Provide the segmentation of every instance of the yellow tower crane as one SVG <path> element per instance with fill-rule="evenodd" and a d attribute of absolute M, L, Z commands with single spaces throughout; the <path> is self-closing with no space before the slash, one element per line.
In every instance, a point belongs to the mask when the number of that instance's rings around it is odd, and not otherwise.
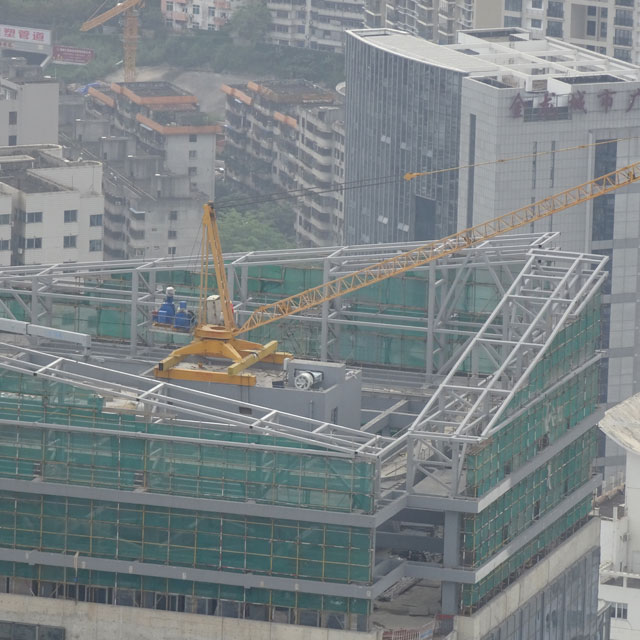
<path fill-rule="evenodd" d="M 240 372 L 259 360 L 281 363 L 289 354 L 277 352 L 277 341 L 262 345 L 238 339 L 239 335 L 320 305 L 326 302 L 403 273 L 497 236 L 517 229 L 640 180 L 640 161 L 488 221 L 374 264 L 289 297 L 257 308 L 240 327 L 236 326 L 229 297 L 213 202 L 204 206 L 199 322 L 195 330 L 194 340 L 188 345 L 178 349 L 158 364 L 154 371 L 155 377 L 229 383 L 250 386 L 255 385 L 255 376 Z M 218 286 L 222 320 L 212 324 L 207 322 L 206 315 L 208 265 L 211 252 Z M 177 366 L 189 355 L 226 358 L 235 362 L 224 371 L 211 371 L 197 367 L 182 368 Z M 423 174 L 406 174 L 405 179 L 409 180 Z"/>
<path fill-rule="evenodd" d="M 103 13 L 89 19 L 82 25 L 80 30 L 85 32 L 103 24 L 115 17 L 124 14 L 123 42 L 124 50 L 124 82 L 135 82 L 136 74 L 136 60 L 138 36 L 138 10 L 144 5 L 144 0 L 123 0 L 114 7 Z"/>

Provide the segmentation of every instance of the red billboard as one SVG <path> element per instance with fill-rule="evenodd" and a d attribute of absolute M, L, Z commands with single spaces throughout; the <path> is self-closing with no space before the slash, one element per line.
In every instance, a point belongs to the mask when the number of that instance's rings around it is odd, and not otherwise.
<path fill-rule="evenodd" d="M 54 63 L 65 64 L 71 64 L 84 65 L 90 62 L 94 58 L 95 54 L 94 50 L 63 45 L 54 45 L 53 48 L 52 60 Z"/>

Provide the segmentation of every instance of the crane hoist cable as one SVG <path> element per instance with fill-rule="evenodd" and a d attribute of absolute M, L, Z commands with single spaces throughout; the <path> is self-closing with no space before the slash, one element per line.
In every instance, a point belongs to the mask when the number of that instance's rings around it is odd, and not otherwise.
<path fill-rule="evenodd" d="M 576 151 L 608 144 L 631 140 L 640 139 L 640 135 L 603 140 L 551 150 L 533 152 L 531 153 L 445 168 L 420 172 L 408 172 L 402 175 L 396 174 L 375 178 L 371 178 L 335 183 L 328 187 L 309 187 L 273 192 L 250 198 L 236 200 L 224 199 L 216 203 L 216 211 L 221 211 L 226 209 L 239 208 L 291 199 L 297 199 L 309 195 L 321 195 L 326 193 L 337 192 L 389 184 L 395 182 L 410 181 L 418 177 L 424 177 L 462 170 L 487 166 L 552 155 L 565 152 Z"/>

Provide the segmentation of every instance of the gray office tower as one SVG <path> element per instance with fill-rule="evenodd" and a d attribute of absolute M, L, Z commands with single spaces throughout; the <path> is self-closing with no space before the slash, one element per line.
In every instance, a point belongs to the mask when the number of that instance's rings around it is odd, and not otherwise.
<path fill-rule="evenodd" d="M 345 191 L 345 239 L 348 244 L 357 244 L 438 238 L 552 195 L 640 159 L 640 67 L 549 38 L 535 39 L 526 30 L 510 28 L 458 32 L 458 45 L 437 45 L 398 31 L 381 29 L 351 31 L 347 39 L 346 181 L 369 181 L 371 186 Z M 612 278 L 605 284 L 602 313 L 602 347 L 610 350 L 603 362 L 601 397 L 617 402 L 640 390 L 640 342 L 636 328 L 640 305 L 637 294 L 640 235 L 640 200 L 638 187 L 627 187 L 622 191 L 577 206 L 538 222 L 532 231 L 559 232 L 555 243 L 566 250 L 608 255 Z M 426 172 L 474 164 L 474 168 L 431 174 L 406 181 L 400 177 L 407 172 Z"/>

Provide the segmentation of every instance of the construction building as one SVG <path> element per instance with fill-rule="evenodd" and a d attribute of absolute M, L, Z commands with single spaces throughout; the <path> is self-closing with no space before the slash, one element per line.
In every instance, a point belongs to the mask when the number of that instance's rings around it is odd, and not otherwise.
<path fill-rule="evenodd" d="M 257 364 L 257 386 L 216 395 L 216 386 L 148 376 L 155 364 L 189 335 L 155 329 L 151 321 L 168 284 L 190 308 L 197 303 L 200 278 L 198 257 L 5 269 L 0 287 L 0 327 L 7 339 L 0 345 L 0 603 L 4 621 L 62 627 L 68 636 L 173 639 L 179 630 L 195 640 L 250 637 L 367 638 L 449 638 L 464 639 L 605 637 L 605 611 L 598 608 L 599 524 L 589 516 L 598 477 L 592 473 L 597 418 L 601 289 L 606 277 L 606 256 L 560 251 L 556 232 L 500 236 L 459 251 L 442 250 L 438 259 L 322 304 L 317 311 L 263 325 L 248 336 L 264 344 L 274 338 L 293 355 L 286 369 Z M 259 307 L 417 246 L 406 243 L 355 247 L 259 252 L 226 257 L 228 285 L 240 322 Z M 309 385 L 292 384 L 300 374 Z"/>
<path fill-rule="evenodd" d="M 266 40 L 269 44 L 300 47 L 333 52 L 342 52 L 344 47 L 345 30 L 364 27 L 363 16 L 363 0 L 313 0 L 309 2 L 298 0 L 267 0 L 266 4 L 271 14 L 271 25 Z M 167 25 L 178 31 L 190 29 L 218 30 L 227 23 L 238 8 L 251 3 L 244 0 L 161 0 L 161 9 Z"/>
<path fill-rule="evenodd" d="M 168 255 L 187 255 L 193 252 L 201 218 L 201 204 L 214 195 L 216 139 L 222 127 L 210 123 L 208 115 L 199 111 L 197 97 L 167 82 L 134 82 L 88 87 L 85 117 L 74 119 L 68 134 L 62 138 L 75 154 L 99 160 L 105 164 L 104 179 L 105 206 L 104 229 L 104 249 L 106 258 L 157 257 Z"/>
<path fill-rule="evenodd" d="M 57 80 L 43 75 L 42 69 L 38 66 L 28 64 L 25 58 L 0 57 L 0 146 L 10 146 L 36 144 L 58 144 L 58 97 L 59 85 Z M 49 109 L 43 109 L 43 105 L 49 105 Z"/>
<path fill-rule="evenodd" d="M 308 190 L 292 203 L 296 213 L 295 226 L 297 241 L 300 246 L 333 246 L 342 243 L 344 191 L 329 191 L 334 185 L 344 182 L 344 112 L 341 95 L 303 80 L 251 82 L 246 84 L 221 87 L 227 96 L 225 116 L 226 124 L 225 177 L 258 194 L 271 194 L 279 188 L 285 190 Z M 319 188 L 323 193 L 313 193 L 313 188 Z"/>
<path fill-rule="evenodd" d="M 41 264 L 53 261 L 76 262 L 101 261 L 103 257 L 103 225 L 104 197 L 102 193 L 102 166 L 99 162 L 87 160 L 69 161 L 64 158 L 62 147 L 56 144 L 0 147 L 0 266 Z"/>
<path fill-rule="evenodd" d="M 515 28 L 458 33 L 458 45 L 437 45 L 391 30 L 365 30 L 350 33 L 347 50 L 347 79 L 345 168 L 347 182 L 377 177 L 400 176 L 406 172 L 437 171 L 474 163 L 479 167 L 417 177 L 409 182 L 388 180 L 367 189 L 348 190 L 345 194 L 345 242 L 364 244 L 439 237 L 525 205 L 557 191 L 588 181 L 638 157 L 640 148 L 636 133 L 640 120 L 640 68 L 552 39 L 532 39 L 529 32 Z M 611 279 L 605 287 L 603 302 L 603 346 L 608 348 L 609 385 L 601 395 L 617 402 L 637 391 L 636 333 L 627 328 L 640 310 L 636 305 L 638 249 L 640 234 L 637 217 L 638 194 L 633 190 L 577 206 L 566 214 L 535 224 L 535 230 L 560 230 L 562 246 L 569 250 L 592 251 L 612 256 Z M 500 164 L 495 160 L 521 158 Z"/>

